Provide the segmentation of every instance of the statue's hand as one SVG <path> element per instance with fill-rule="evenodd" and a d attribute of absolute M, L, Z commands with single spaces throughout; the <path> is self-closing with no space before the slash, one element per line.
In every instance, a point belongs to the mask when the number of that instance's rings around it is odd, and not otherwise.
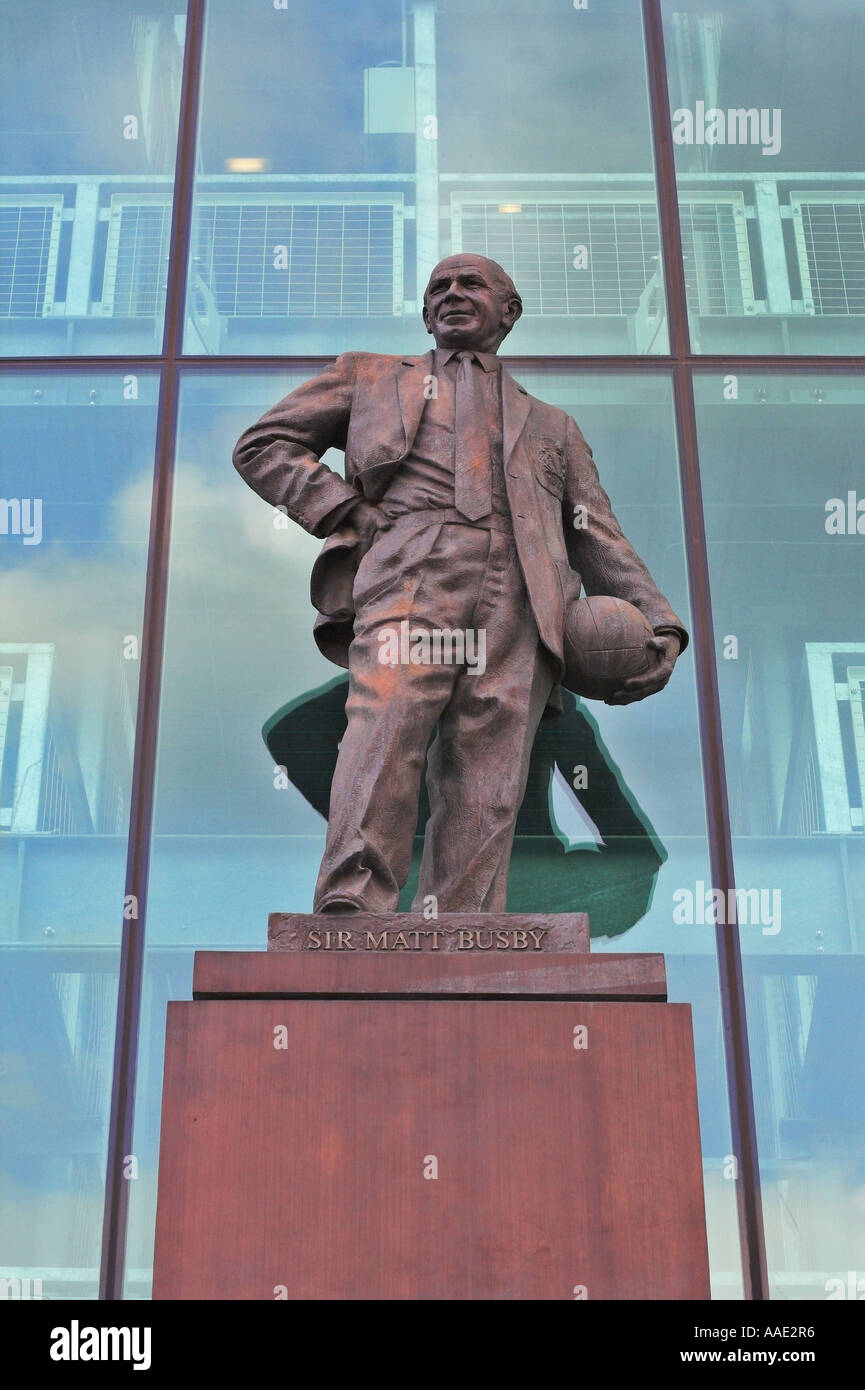
<path fill-rule="evenodd" d="M 679 637 L 671 633 L 655 634 L 647 643 L 647 648 L 655 652 L 658 656 L 645 673 L 624 680 L 622 687 L 607 698 L 605 702 L 611 705 L 622 705 L 641 700 L 660 691 L 668 683 L 680 651 L 681 645 Z"/>
<path fill-rule="evenodd" d="M 370 548 L 379 530 L 388 523 L 388 519 L 383 511 L 371 504 L 361 500 L 350 512 L 348 519 L 357 532 L 361 543 L 361 548 L 364 553 Z"/>

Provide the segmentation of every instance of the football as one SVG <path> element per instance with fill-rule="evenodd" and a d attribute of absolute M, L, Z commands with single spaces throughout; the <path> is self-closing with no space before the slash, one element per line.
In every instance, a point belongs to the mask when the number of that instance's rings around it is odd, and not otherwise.
<path fill-rule="evenodd" d="M 594 596 L 575 600 L 568 606 L 565 618 L 564 645 L 565 674 L 562 683 L 576 695 L 604 700 L 621 687 L 626 678 L 646 672 L 656 656 L 646 648 L 647 639 L 654 635 L 652 627 L 642 613 L 626 600 L 609 596 Z"/>

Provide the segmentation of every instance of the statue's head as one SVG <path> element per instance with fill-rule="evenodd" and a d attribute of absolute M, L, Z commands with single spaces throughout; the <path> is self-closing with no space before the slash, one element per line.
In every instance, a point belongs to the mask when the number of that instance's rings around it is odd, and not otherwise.
<path fill-rule="evenodd" d="M 474 349 L 480 351 L 495 352 L 522 313 L 522 301 L 511 279 L 500 265 L 485 257 L 468 253 L 458 253 L 440 261 L 433 270 L 424 294 L 423 318 L 428 332 L 432 334 L 438 347 Z"/>

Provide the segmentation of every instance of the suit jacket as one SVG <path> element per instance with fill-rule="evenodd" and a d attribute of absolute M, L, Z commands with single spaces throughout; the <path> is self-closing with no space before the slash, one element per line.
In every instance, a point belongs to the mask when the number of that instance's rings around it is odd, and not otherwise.
<path fill-rule="evenodd" d="M 311 573 L 311 599 L 318 613 L 313 632 L 320 650 L 338 665 L 348 667 L 348 648 L 353 636 L 353 580 L 362 554 L 358 535 L 344 514 L 348 505 L 362 499 L 375 505 L 381 501 L 396 470 L 410 453 L 426 401 L 424 388 L 434 370 L 432 353 L 406 358 L 354 352 L 342 355 L 317 376 L 289 394 L 242 434 L 234 450 L 233 463 L 250 487 L 313 534 L 328 537 Z M 574 420 L 560 409 L 532 397 L 502 366 L 503 462 L 517 552 L 542 642 L 564 670 L 562 650 L 565 609 L 580 593 L 617 595 L 641 610 L 656 631 L 675 630 L 685 647 L 688 634 L 618 525 L 589 448 Z M 330 446 L 345 450 L 345 479 L 319 460 Z M 549 712 L 562 710 L 558 685 L 548 705 Z M 575 528 L 576 507 L 585 507 L 585 523 Z"/>

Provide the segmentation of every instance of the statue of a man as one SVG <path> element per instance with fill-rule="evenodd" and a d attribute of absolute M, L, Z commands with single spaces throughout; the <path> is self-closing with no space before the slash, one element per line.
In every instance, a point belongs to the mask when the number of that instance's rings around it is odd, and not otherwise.
<path fill-rule="evenodd" d="M 324 653 L 349 670 L 346 729 L 332 782 L 327 840 L 315 893 L 315 912 L 394 912 L 409 871 L 425 758 L 430 807 L 415 908 L 433 896 L 440 912 L 505 911 L 508 867 L 535 734 L 543 712 L 559 711 L 565 609 L 580 591 L 623 598 L 643 612 L 653 630 L 649 670 L 625 682 L 609 701 L 624 704 L 658 692 L 667 682 L 688 635 L 616 522 L 588 446 L 573 418 L 528 394 L 501 365 L 496 352 L 522 312 L 521 298 L 506 271 L 488 258 L 461 252 L 435 266 L 424 294 L 423 320 L 437 347 L 419 358 L 349 352 L 277 404 L 241 436 L 233 463 L 252 488 L 314 535 L 328 538 L 311 574 L 316 640 Z M 345 451 L 345 479 L 320 462 L 331 446 Z"/>

